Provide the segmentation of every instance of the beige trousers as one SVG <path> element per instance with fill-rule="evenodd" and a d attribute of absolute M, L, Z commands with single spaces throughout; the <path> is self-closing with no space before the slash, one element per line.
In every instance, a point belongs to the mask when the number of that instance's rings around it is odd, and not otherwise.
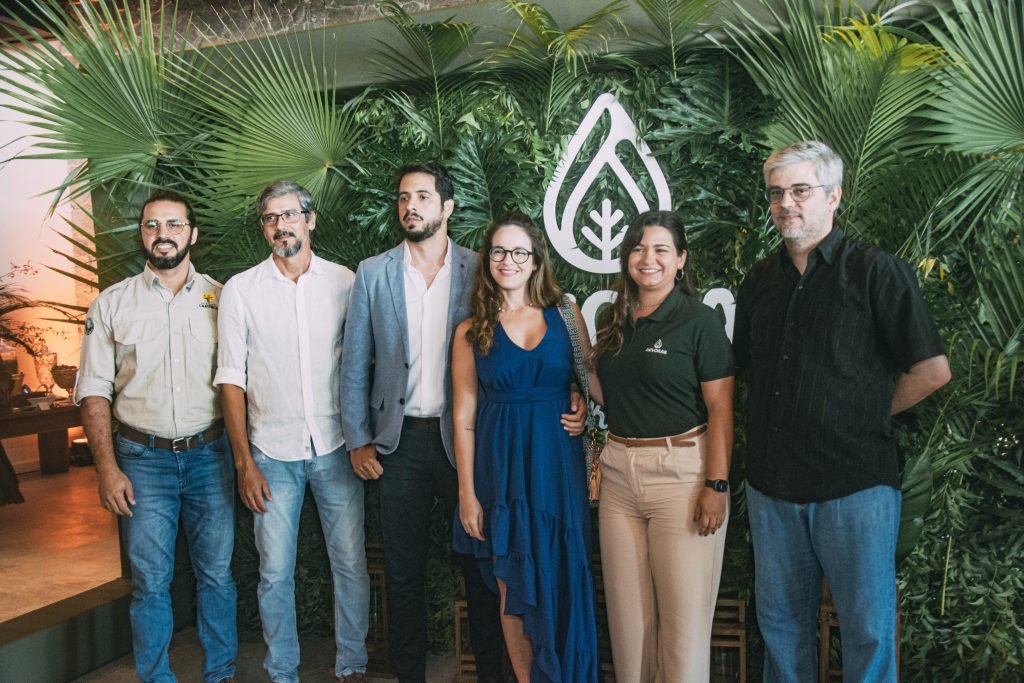
<path fill-rule="evenodd" d="M 663 446 L 653 447 L 630 447 L 608 440 L 601 456 L 600 533 L 602 567 L 616 680 L 622 683 L 706 683 L 710 676 L 710 634 L 720 580 L 728 517 L 717 533 L 702 538 L 692 517 L 706 477 L 705 436 L 701 434 L 692 447 Z"/>

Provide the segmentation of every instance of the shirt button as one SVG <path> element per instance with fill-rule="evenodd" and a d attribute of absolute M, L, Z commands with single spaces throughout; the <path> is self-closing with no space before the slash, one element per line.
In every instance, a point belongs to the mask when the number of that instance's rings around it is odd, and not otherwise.
<path fill-rule="evenodd" d="M 799 285 L 797 288 L 798 290 L 802 290 L 804 287 L 803 285 Z"/>
<path fill-rule="evenodd" d="M 784 354 L 782 357 L 783 360 L 789 360 L 789 358 L 790 358 L 788 354 Z"/>
<path fill-rule="evenodd" d="M 404 398 L 400 398 L 399 401 L 400 404 L 404 405 L 405 401 L 405 399 Z"/>
<path fill-rule="evenodd" d="M 778 391 L 774 391 L 773 394 L 775 396 L 779 396 L 780 394 L 780 392 Z"/>
<path fill-rule="evenodd" d="M 409 364 L 406 362 L 405 364 L 404 362 L 404 366 L 407 370 L 409 368 Z"/>
<path fill-rule="evenodd" d="M 175 390 L 176 392 L 180 392 L 180 387 L 176 387 Z"/>

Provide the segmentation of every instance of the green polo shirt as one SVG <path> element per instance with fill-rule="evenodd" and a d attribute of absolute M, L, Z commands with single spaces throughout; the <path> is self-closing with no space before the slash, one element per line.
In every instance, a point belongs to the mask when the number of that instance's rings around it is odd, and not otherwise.
<path fill-rule="evenodd" d="M 684 433 L 707 421 L 707 411 L 702 399 L 700 383 L 733 376 L 734 368 L 731 346 L 718 311 L 690 298 L 677 287 L 652 314 L 626 324 L 623 347 L 615 354 L 602 356 L 598 361 L 597 370 L 602 389 L 607 424 L 611 433 L 625 437 L 654 438 Z"/>

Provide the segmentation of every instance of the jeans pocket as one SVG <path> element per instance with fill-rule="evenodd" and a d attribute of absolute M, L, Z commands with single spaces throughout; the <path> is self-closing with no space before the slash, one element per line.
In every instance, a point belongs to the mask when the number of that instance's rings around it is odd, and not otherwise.
<path fill-rule="evenodd" d="M 121 458 L 135 460 L 142 458 L 147 450 L 146 446 L 126 439 L 118 435 L 116 446 L 116 457 Z"/>

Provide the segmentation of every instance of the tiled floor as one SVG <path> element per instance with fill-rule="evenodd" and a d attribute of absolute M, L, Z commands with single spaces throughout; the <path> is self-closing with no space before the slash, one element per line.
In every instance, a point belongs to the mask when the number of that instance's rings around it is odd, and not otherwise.
<path fill-rule="evenodd" d="M 0 622 L 26 613 L 120 577 L 121 573 L 116 519 L 112 514 L 102 509 L 98 502 L 96 473 L 93 467 L 71 467 L 69 472 L 41 476 L 38 472 L 19 475 L 20 490 L 26 500 L 24 504 L 0 506 Z"/>

